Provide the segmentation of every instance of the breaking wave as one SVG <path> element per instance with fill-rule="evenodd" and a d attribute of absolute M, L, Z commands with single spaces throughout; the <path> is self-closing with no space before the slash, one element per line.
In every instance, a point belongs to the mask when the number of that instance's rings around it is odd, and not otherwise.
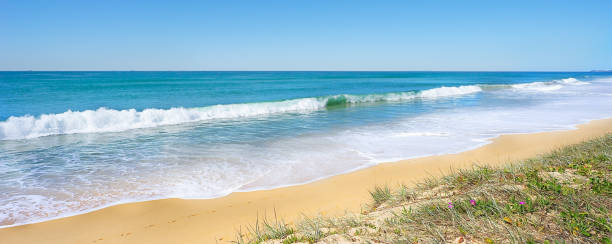
<path fill-rule="evenodd" d="M 272 102 L 218 105 L 194 108 L 185 108 L 181 107 L 166 109 L 158 109 L 152 108 L 139 111 L 135 109 L 117 110 L 102 107 L 96 110 L 74 111 L 69 110 L 58 114 L 44 114 L 37 117 L 29 115 L 21 116 L 11 116 L 6 121 L 0 122 L 0 140 L 26 139 L 52 135 L 83 133 L 116 132 L 135 129 L 194 122 L 224 119 L 233 119 L 287 113 L 305 113 L 340 106 L 344 106 L 356 104 L 382 102 L 396 102 L 420 99 L 424 100 L 457 96 L 481 92 L 486 85 L 469 85 L 454 87 L 441 87 L 415 92 L 407 92 L 361 95 L 352 95 L 348 94 L 320 97 L 303 98 Z M 589 84 L 573 78 L 547 82 L 538 82 L 512 85 L 511 88 L 542 90 L 540 91 L 555 90 L 567 84 L 574 85 Z"/>
<path fill-rule="evenodd" d="M 573 78 L 567 78 L 565 79 L 555 80 L 547 82 L 536 82 L 530 83 L 516 84 L 511 86 L 512 88 L 539 91 L 551 91 L 558 90 L 564 87 L 564 85 L 585 85 L 591 83 L 586 82 Z"/>

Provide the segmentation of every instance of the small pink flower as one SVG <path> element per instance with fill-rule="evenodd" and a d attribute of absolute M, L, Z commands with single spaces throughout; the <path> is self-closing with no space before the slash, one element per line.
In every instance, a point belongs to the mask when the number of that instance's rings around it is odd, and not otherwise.
<path fill-rule="evenodd" d="M 448 208 L 451 209 L 453 208 L 453 206 L 452 202 L 448 202 Z"/>
<path fill-rule="evenodd" d="M 476 205 L 476 201 L 472 199 L 471 201 L 470 199 L 470 203 L 473 207 L 474 206 Z"/>
<path fill-rule="evenodd" d="M 519 203 L 519 204 L 524 205 L 526 203 L 522 201 L 520 202 Z"/>

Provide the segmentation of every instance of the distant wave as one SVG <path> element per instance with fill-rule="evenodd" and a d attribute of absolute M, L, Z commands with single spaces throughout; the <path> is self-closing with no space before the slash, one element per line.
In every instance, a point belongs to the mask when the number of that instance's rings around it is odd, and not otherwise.
<path fill-rule="evenodd" d="M 512 88 L 521 89 L 540 91 L 552 91 L 561 89 L 565 85 L 585 85 L 591 83 L 586 82 L 573 78 L 567 78 L 565 79 L 555 80 L 548 82 L 538 82 L 519 84 L 512 85 Z"/>
<path fill-rule="evenodd" d="M 442 87 L 425 90 L 418 92 L 403 92 L 379 94 L 357 95 L 350 95 L 346 94 L 323 97 L 318 99 L 325 107 L 329 107 L 345 105 L 366 103 L 385 102 L 395 102 L 419 99 L 434 99 L 444 97 L 459 96 L 483 91 L 481 87 L 476 85 L 468 85 L 470 86 L 448 87 Z"/>
<path fill-rule="evenodd" d="M 52 135 L 84 133 L 117 132 L 126 130 L 179 124 L 183 123 L 223 119 L 233 119 L 287 113 L 305 113 L 340 106 L 356 104 L 380 102 L 396 102 L 420 99 L 433 99 L 463 95 L 481 92 L 486 85 L 469 85 L 454 87 L 442 87 L 425 90 L 418 92 L 407 92 L 361 95 L 352 95 L 346 94 L 321 97 L 304 98 L 272 102 L 219 105 L 195 108 L 145 109 L 139 112 L 135 109 L 119 110 L 100 108 L 96 110 L 74 111 L 70 110 L 59 114 L 44 114 L 37 117 L 29 115 L 16 117 L 12 116 L 0 123 L 0 140 L 26 139 Z M 511 87 L 519 89 L 554 90 L 565 84 L 575 85 L 588 83 L 571 78 L 549 82 L 539 82 L 511 85 Z"/>

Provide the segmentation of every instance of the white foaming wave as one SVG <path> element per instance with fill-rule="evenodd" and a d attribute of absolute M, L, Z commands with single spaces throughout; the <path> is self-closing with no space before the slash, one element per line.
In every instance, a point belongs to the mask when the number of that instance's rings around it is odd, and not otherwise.
<path fill-rule="evenodd" d="M 580 80 L 573 78 L 565 78 L 567 79 L 556 80 L 555 82 L 561 83 L 561 84 L 578 85 L 584 85 L 591 84 L 588 82 L 580 81 Z"/>
<path fill-rule="evenodd" d="M 430 89 L 419 92 L 407 92 L 380 94 L 358 95 L 340 95 L 316 98 L 305 98 L 273 102 L 268 102 L 241 104 L 217 105 L 207 107 L 193 108 L 145 109 L 139 112 L 135 109 L 117 110 L 102 107 L 96 110 L 74 111 L 69 110 L 59 114 L 45 114 L 35 117 L 30 115 L 9 117 L 6 121 L 0 122 L 0 140 L 27 139 L 51 135 L 85 133 L 117 132 L 133 129 L 148 128 L 160 126 L 220 119 L 233 119 L 284 113 L 305 113 L 323 109 L 330 105 L 339 104 L 353 104 L 377 102 L 394 102 L 418 99 L 432 99 L 464 95 L 481 92 L 483 87 L 492 87 L 485 85 L 470 85 L 454 87 L 442 87 Z M 591 84 L 574 78 L 568 78 L 547 82 L 538 82 L 510 85 L 511 88 L 526 90 L 545 91 L 552 91 L 560 89 L 565 85 L 580 85 Z"/>
<path fill-rule="evenodd" d="M 70 110 L 59 114 L 44 114 L 38 117 L 29 115 L 16 117 L 12 116 L 4 122 L 0 122 L 0 140 L 27 139 L 52 135 L 86 133 L 116 132 L 134 129 L 148 128 L 167 125 L 222 119 L 233 119 L 287 113 L 306 113 L 324 109 L 335 99 L 341 98 L 340 103 L 349 103 L 353 104 L 383 101 L 387 102 L 396 101 L 402 101 L 419 98 L 424 99 L 433 99 L 441 97 L 458 96 L 478 92 L 482 90 L 479 86 L 461 86 L 459 87 L 445 87 L 435 88 L 416 93 L 411 92 L 380 94 L 374 94 L 362 96 L 356 95 L 341 95 L 317 98 L 305 98 L 273 102 L 220 105 L 196 108 L 144 109 L 140 112 L 135 109 L 119 110 L 100 108 L 96 110 L 74 111 Z"/>
<path fill-rule="evenodd" d="M 314 98 L 305 98 L 275 102 L 270 102 L 247 104 L 240 104 L 220 105 L 198 108 L 145 109 L 140 112 L 134 109 L 120 110 L 101 108 L 96 110 L 74 111 L 68 111 L 58 114 L 43 114 L 37 118 L 29 115 L 17 117 L 12 116 L 6 122 L 0 122 L 0 139 L 25 139 L 51 135 L 102 132 L 115 132 L 133 129 L 145 128 L 216 119 L 230 119 L 278 113 L 293 112 L 303 112 L 321 109 L 325 104 Z"/>
<path fill-rule="evenodd" d="M 475 85 L 467 85 L 469 86 L 448 87 L 444 86 L 421 91 L 422 92 L 403 92 L 380 94 L 358 95 L 351 95 L 347 94 L 330 96 L 322 99 L 326 104 L 330 105 L 346 103 L 351 104 L 382 102 L 394 102 L 418 99 L 432 99 L 455 96 L 465 95 L 482 91 L 482 87 Z"/>
<path fill-rule="evenodd" d="M 465 95 L 482 91 L 482 87 L 474 85 L 469 85 L 471 86 L 448 87 L 443 87 L 426 90 L 420 93 L 419 92 L 419 97 L 422 98 L 431 98 L 444 97 L 460 95 Z"/>
<path fill-rule="evenodd" d="M 564 87 L 562 86 L 564 85 L 556 84 L 549 84 L 546 82 L 534 82 L 532 83 L 518 84 L 512 85 L 512 88 L 519 89 L 529 90 L 540 91 L 551 91 L 558 90 Z"/>
<path fill-rule="evenodd" d="M 581 81 L 575 78 L 568 78 L 546 82 L 537 82 L 517 84 L 511 86 L 512 88 L 525 90 L 540 91 L 551 91 L 558 90 L 562 88 L 566 85 L 586 85 L 591 83 L 587 82 Z"/>

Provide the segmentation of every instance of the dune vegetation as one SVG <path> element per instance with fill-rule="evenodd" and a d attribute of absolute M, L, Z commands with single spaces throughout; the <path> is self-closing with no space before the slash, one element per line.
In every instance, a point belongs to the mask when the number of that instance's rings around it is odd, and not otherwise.
<path fill-rule="evenodd" d="M 418 184 L 409 186 L 376 186 L 370 191 L 372 198 L 371 203 L 364 203 L 364 212 L 337 217 L 311 216 L 296 224 L 287 224 L 274 216 L 260 219 L 237 234 L 235 243 L 610 243 L 612 234 L 612 133 L 602 137 L 579 144 L 562 148 L 536 158 L 514 163 L 502 168 L 479 166 L 465 170 L 457 170 L 443 177 L 431 178 Z"/>

